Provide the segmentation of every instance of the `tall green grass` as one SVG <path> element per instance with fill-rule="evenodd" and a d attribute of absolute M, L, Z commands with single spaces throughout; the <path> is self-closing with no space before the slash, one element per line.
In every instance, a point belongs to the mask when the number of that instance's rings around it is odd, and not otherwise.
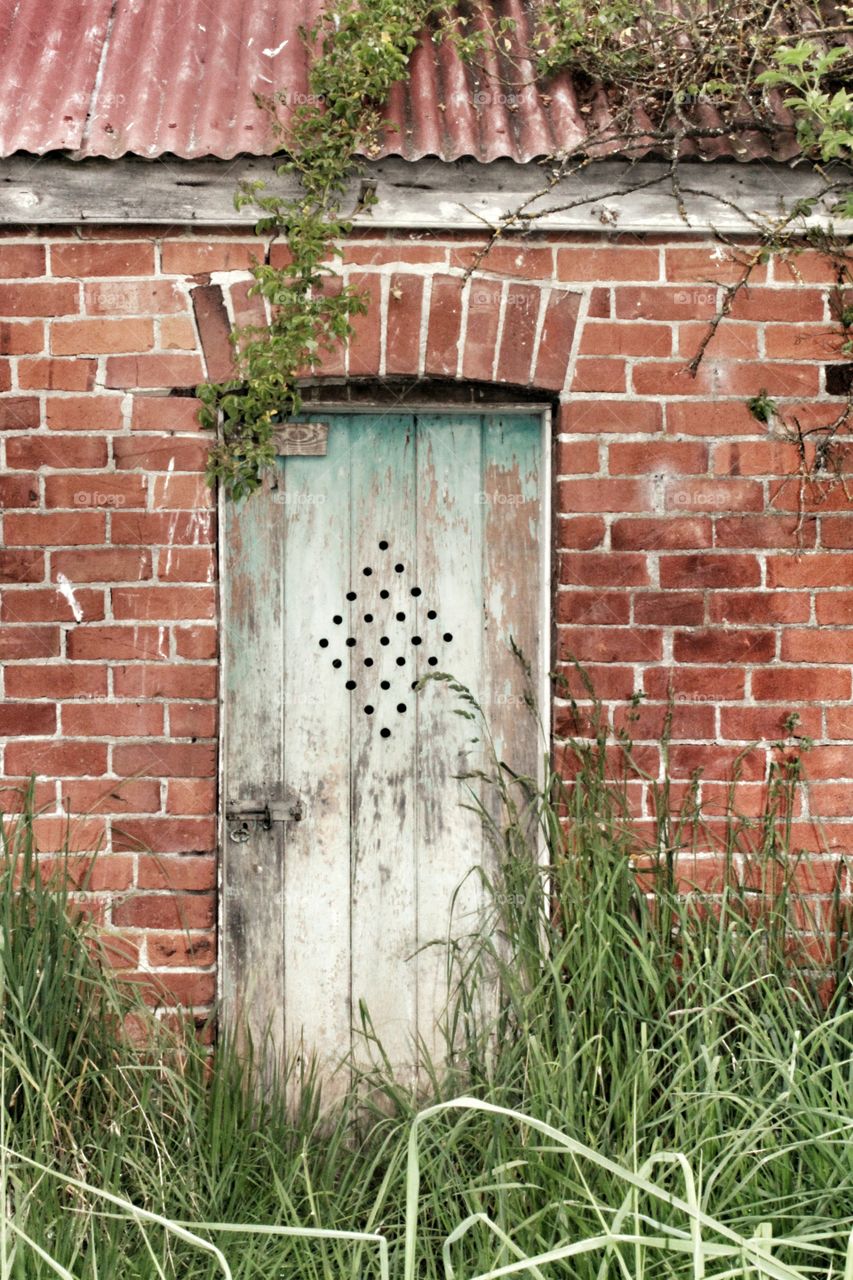
<path fill-rule="evenodd" d="M 640 773 L 628 738 L 615 739 L 594 704 L 570 750 L 575 781 L 567 787 L 546 758 L 543 779 L 521 779 L 499 764 L 466 782 L 496 851 L 487 882 L 489 907 L 473 936 L 457 940 L 448 957 L 447 1063 L 424 1063 L 417 1095 L 394 1081 L 374 1040 L 374 1068 L 360 1071 L 339 1111 L 323 1115 L 318 1082 L 309 1073 L 289 1109 L 275 1092 L 252 1088 L 264 1051 L 247 1063 L 221 1038 L 212 1062 L 195 1039 L 154 1027 L 144 1049 L 134 1049 L 121 1029 L 129 1014 L 145 1019 L 138 995 L 117 983 L 64 888 L 41 883 L 33 847 L 31 806 L 8 825 L 0 883 L 0 1064 L 2 1087 L 0 1279 L 68 1274 L 78 1277 L 402 1277 L 512 1275 L 606 1277 L 845 1274 L 853 1215 L 853 1044 L 847 914 L 841 892 L 819 918 L 799 889 L 790 820 L 801 781 L 799 761 L 780 752 L 759 819 L 739 817 L 733 800 L 721 831 L 706 824 L 692 790 L 674 815 L 668 777 L 646 779 L 658 817 L 651 839 L 639 839 L 624 785 Z M 678 854 L 711 848 L 718 850 L 727 874 L 715 897 L 679 893 Z M 832 970 L 816 969 L 804 930 L 832 942 Z M 451 684 L 465 714 L 480 715 L 465 689 Z M 625 765 L 621 780 L 612 780 L 614 741 Z"/>

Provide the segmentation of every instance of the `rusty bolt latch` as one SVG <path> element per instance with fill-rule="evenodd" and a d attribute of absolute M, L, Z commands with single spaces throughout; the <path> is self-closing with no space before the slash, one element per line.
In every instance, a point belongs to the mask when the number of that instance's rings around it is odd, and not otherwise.
<path fill-rule="evenodd" d="M 236 843 L 246 843 L 250 838 L 253 823 L 262 831 L 270 831 L 274 822 L 301 821 L 304 815 L 301 800 L 290 803 L 273 803 L 267 802 L 262 806 L 227 806 L 225 814 L 226 821 L 233 824 L 229 831 L 229 838 Z"/>

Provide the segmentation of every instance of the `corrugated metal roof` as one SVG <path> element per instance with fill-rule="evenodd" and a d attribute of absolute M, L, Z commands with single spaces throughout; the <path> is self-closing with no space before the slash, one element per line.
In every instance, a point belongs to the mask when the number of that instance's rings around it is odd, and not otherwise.
<path fill-rule="evenodd" d="M 254 95 L 285 91 L 284 114 L 306 98 L 309 63 L 299 29 L 315 22 L 324 0 L 73 0 L 0 0 L 0 154 L 62 150 L 79 157 L 124 155 L 232 158 L 238 154 L 265 155 L 276 149 L 267 114 L 258 107 Z M 410 80 L 392 91 L 386 113 L 389 124 L 380 153 L 416 160 L 433 155 L 449 162 L 468 155 L 484 162 L 506 157 L 523 162 L 600 138 L 611 124 L 611 104 L 601 90 L 582 97 L 570 74 L 561 74 L 543 91 L 533 85 L 527 46 L 529 31 L 525 0 L 491 0 L 497 13 L 517 19 L 518 33 L 506 64 L 493 63 L 475 71 L 463 65 L 453 49 L 424 40 L 413 55 Z M 797 151 L 791 134 L 766 135 L 757 130 L 736 143 L 723 136 L 685 144 L 681 151 L 704 158 L 787 159 Z M 712 104 L 694 107 L 696 121 L 712 130 L 723 124 Z M 635 122 L 640 130 L 650 124 L 637 112 Z M 785 112 L 777 109 L 776 123 L 785 121 Z"/>

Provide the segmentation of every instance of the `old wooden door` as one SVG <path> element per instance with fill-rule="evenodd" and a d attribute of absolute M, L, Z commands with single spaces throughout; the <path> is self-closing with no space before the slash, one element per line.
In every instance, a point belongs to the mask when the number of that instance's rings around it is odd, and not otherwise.
<path fill-rule="evenodd" d="M 471 867 L 488 856 L 479 822 L 459 804 L 465 797 L 457 775 L 482 763 L 479 727 L 457 715 L 447 685 L 434 681 L 418 692 L 413 684 L 428 672 L 450 672 L 480 700 L 502 757 L 518 772 L 537 773 L 543 735 L 522 705 L 523 681 L 509 644 L 511 635 L 530 663 L 540 689 L 547 669 L 547 456 L 540 414 L 450 412 L 393 415 L 375 412 L 319 414 L 329 426 L 326 455 L 279 457 L 277 476 L 247 502 L 223 507 L 225 645 L 222 878 L 222 999 L 226 1017 L 247 1022 L 255 1037 L 269 1036 L 277 1049 L 315 1051 L 327 1070 L 349 1052 L 363 999 L 390 1058 L 402 1070 L 411 1060 L 416 1032 L 435 1049 L 435 1023 L 446 997 L 443 951 L 423 945 L 471 926 L 480 877 L 469 875 L 450 915 L 451 899 Z"/>

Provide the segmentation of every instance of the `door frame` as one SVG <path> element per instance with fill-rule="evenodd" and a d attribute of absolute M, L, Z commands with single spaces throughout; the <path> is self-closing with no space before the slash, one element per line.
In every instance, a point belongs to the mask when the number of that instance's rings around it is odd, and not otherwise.
<path fill-rule="evenodd" d="M 555 611 L 553 607 L 553 592 L 555 581 L 556 529 L 553 523 L 555 471 L 554 462 L 553 408 L 550 403 L 538 401 L 474 404 L 458 404 L 436 400 L 408 403 L 404 401 L 392 407 L 398 412 L 412 415 L 445 413 L 478 416 L 513 414 L 540 417 L 540 528 L 542 532 L 539 551 L 540 587 L 539 614 L 543 661 L 537 693 L 543 734 L 547 748 L 551 746 L 553 698 L 550 676 L 555 652 Z M 216 886 L 217 959 L 216 964 L 216 1001 L 219 1014 L 223 1012 L 227 977 L 221 914 L 223 895 L 224 842 L 227 837 L 225 815 L 225 743 L 229 727 L 225 713 L 227 612 L 225 590 L 226 550 L 224 537 L 226 496 L 220 484 L 217 499 L 218 628 L 219 644 L 218 679 L 218 720 Z M 302 412 L 318 415 L 335 413 L 339 415 L 374 414 L 392 409 L 391 402 L 378 397 L 371 403 L 329 399 L 305 401 Z"/>

